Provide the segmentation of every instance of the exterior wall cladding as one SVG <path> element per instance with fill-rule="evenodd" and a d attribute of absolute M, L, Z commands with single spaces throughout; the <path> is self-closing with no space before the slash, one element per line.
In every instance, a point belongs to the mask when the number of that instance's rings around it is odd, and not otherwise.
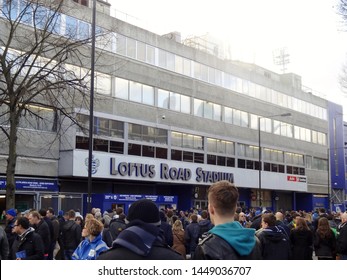
<path fill-rule="evenodd" d="M 102 120 L 115 121 L 121 126 L 122 135 L 96 133 L 93 139 L 98 139 L 106 146 L 105 150 L 94 144 L 93 193 L 137 194 L 178 196 L 178 209 L 185 209 L 195 206 L 206 207 L 206 189 L 216 179 L 226 179 L 234 182 L 240 191 L 240 200 L 245 207 L 258 207 L 260 199 L 264 207 L 287 210 L 297 208 L 308 210 L 321 206 L 328 207 L 328 176 L 327 159 L 329 123 L 328 101 L 302 90 L 301 77 L 294 74 L 278 74 L 253 64 L 223 59 L 207 52 L 190 47 L 164 36 L 155 34 L 107 15 L 109 8 L 104 2 L 98 2 L 97 26 L 113 33 L 115 45 L 101 53 L 97 43 L 97 61 L 95 71 L 109 76 L 109 92 L 95 92 L 94 127 L 102 129 Z M 87 193 L 87 175 L 86 160 L 88 156 L 88 149 L 80 143 L 89 136 L 73 128 L 69 128 L 66 134 L 61 138 L 59 159 L 51 160 L 60 166 L 50 165 L 52 177 L 59 180 L 59 193 Z M 88 21 L 91 15 L 91 9 L 80 6 L 71 16 Z M 259 116 L 261 124 L 262 169 L 261 176 L 261 192 L 259 188 L 259 133 L 258 126 Z M 147 140 L 151 130 L 164 132 L 164 140 Z M 33 174 L 32 165 L 28 165 L 21 175 Z M 111 151 L 111 142 L 122 147 L 117 152 Z M 118 95 L 125 83 L 126 95 Z M 146 91 L 153 97 L 153 101 L 147 101 Z M 165 104 L 162 98 L 166 93 L 169 99 Z M 79 112 L 88 116 L 88 108 Z M 173 155 L 178 152 L 181 156 L 181 161 Z M 124 50 L 118 46 L 126 41 Z M 278 116 L 290 112 L 290 117 Z M 134 146 L 139 147 L 138 151 L 130 150 Z M 153 51 L 153 60 L 147 56 Z M 141 50 L 146 50 L 142 60 Z M 159 155 L 159 151 L 164 151 L 165 156 Z M 141 128 L 136 135 L 135 128 Z M 31 160 L 40 162 L 40 158 Z"/>

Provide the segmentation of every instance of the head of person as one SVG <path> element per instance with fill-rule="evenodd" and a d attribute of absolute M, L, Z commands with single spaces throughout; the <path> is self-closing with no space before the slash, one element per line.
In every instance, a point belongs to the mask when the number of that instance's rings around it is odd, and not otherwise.
<path fill-rule="evenodd" d="M 276 220 L 281 221 L 285 220 L 284 219 L 284 217 L 283 213 L 278 211 L 278 212 L 275 213 L 275 216 Z"/>
<path fill-rule="evenodd" d="M 267 213 L 262 215 L 262 220 L 261 224 L 262 228 L 267 228 L 272 227 L 276 225 L 276 219 L 274 214 L 272 213 Z"/>
<path fill-rule="evenodd" d="M 46 216 L 49 218 L 52 218 L 53 217 L 55 213 L 53 208 L 51 207 L 49 207 L 46 212 Z"/>
<path fill-rule="evenodd" d="M 299 217 L 297 218 L 296 219 L 296 227 L 294 227 L 298 230 L 309 230 L 309 228 L 305 219 L 306 218 Z"/>
<path fill-rule="evenodd" d="M 42 217 L 46 217 L 47 213 L 47 210 L 45 208 L 41 208 L 39 211 L 39 213 L 41 216 Z"/>
<path fill-rule="evenodd" d="M 223 181 L 219 181 L 211 185 L 208 191 L 208 208 L 210 216 L 212 223 L 216 225 L 219 223 L 217 220 L 226 220 L 233 221 L 235 212 L 236 211 L 237 203 L 239 197 L 239 193 L 236 187 L 228 181 L 224 180 Z"/>
<path fill-rule="evenodd" d="M 146 199 L 141 199 L 137 201 L 133 203 L 132 203 L 128 211 L 128 214 L 126 218 L 126 223 L 130 223 L 136 221 L 136 220 L 144 223 L 149 224 L 156 226 L 160 226 L 161 222 L 160 217 L 159 210 L 158 208 L 152 200 Z"/>
<path fill-rule="evenodd" d="M 89 213 L 87 214 L 86 214 L 85 218 L 85 222 L 87 222 L 89 220 L 94 218 L 94 215 L 90 213 Z"/>
<path fill-rule="evenodd" d="M 76 216 L 75 221 L 77 224 L 82 225 L 83 223 L 83 217 L 81 216 Z"/>
<path fill-rule="evenodd" d="M 26 217 L 19 217 L 15 222 L 13 227 L 12 230 L 13 233 L 18 233 L 16 234 L 20 235 L 24 232 L 30 227 L 30 223 L 28 218 Z"/>
<path fill-rule="evenodd" d="M 244 212 L 240 212 L 238 216 L 239 219 L 237 219 L 241 222 L 245 222 L 246 220 L 246 216 Z"/>
<path fill-rule="evenodd" d="M 6 212 L 6 216 L 5 214 L 6 217 L 6 220 L 11 221 L 17 216 L 17 212 L 14 208 L 10 208 L 12 209 L 8 209 Z"/>
<path fill-rule="evenodd" d="M 172 227 L 173 231 L 179 231 L 183 230 L 183 226 L 181 221 L 179 219 L 175 221 Z"/>
<path fill-rule="evenodd" d="M 203 219 L 207 219 L 208 217 L 208 211 L 207 210 L 203 210 L 202 212 L 201 210 L 201 218 Z"/>
<path fill-rule="evenodd" d="M 91 240 L 100 235 L 104 227 L 102 223 L 98 220 L 94 218 L 87 220 L 83 228 L 82 233 L 82 237 L 87 237 Z"/>
<path fill-rule="evenodd" d="M 347 212 L 345 212 L 341 214 L 341 223 L 347 222 Z"/>
<path fill-rule="evenodd" d="M 70 209 L 67 213 L 67 216 L 68 220 L 75 220 L 76 216 L 76 212 L 75 211 L 71 209 L 71 211 Z"/>
<path fill-rule="evenodd" d="M 41 216 L 39 212 L 37 211 L 32 211 L 31 213 L 30 211 L 28 218 L 31 225 L 35 225 L 39 224 L 41 220 Z"/>

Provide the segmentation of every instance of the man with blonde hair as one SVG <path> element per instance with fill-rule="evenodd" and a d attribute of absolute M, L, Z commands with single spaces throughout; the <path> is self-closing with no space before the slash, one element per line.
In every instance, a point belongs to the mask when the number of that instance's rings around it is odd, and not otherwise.
<path fill-rule="evenodd" d="M 208 208 L 211 221 L 215 226 L 209 230 L 209 235 L 199 243 L 195 251 L 194 259 L 232 260 L 243 259 L 261 259 L 261 254 L 260 245 L 255 235 L 255 229 L 249 228 L 243 228 L 238 221 L 234 221 L 234 217 L 239 196 L 238 190 L 233 184 L 225 180 L 212 184 L 208 191 Z"/>
<path fill-rule="evenodd" d="M 341 222 L 339 225 L 337 230 L 339 234 L 338 233 L 337 242 L 337 252 L 340 257 L 341 260 L 347 260 L 347 212 L 345 212 L 341 214 Z"/>

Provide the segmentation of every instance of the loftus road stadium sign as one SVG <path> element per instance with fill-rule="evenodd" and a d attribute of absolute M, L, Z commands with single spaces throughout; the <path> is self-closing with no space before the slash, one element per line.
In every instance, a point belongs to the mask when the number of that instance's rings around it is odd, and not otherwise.
<path fill-rule="evenodd" d="M 151 179 L 159 176 L 162 181 L 189 181 L 194 180 L 199 183 L 213 183 L 221 180 L 225 180 L 229 181 L 233 183 L 234 179 L 233 173 L 206 170 L 201 167 L 196 167 L 194 171 L 190 168 L 178 167 L 172 166 L 166 163 L 160 163 L 159 166 L 153 164 L 134 162 L 129 162 L 123 161 L 117 162 L 116 158 L 110 158 L 110 174 L 119 177 L 133 177 Z"/>

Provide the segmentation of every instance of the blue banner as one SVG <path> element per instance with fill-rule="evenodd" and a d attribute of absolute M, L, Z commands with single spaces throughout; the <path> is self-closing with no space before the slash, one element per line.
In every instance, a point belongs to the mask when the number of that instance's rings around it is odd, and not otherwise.
<path fill-rule="evenodd" d="M 56 192 L 60 190 L 58 188 L 58 184 L 57 180 L 49 180 L 29 179 L 16 179 L 16 190 L 21 190 L 42 191 L 52 191 Z M 0 180 L 0 189 L 5 189 L 6 187 L 6 181 L 3 177 Z"/>
<path fill-rule="evenodd" d="M 108 194 L 104 195 L 104 200 L 111 200 L 117 202 L 130 202 L 139 200 L 144 198 L 147 199 L 151 200 L 156 203 L 168 203 L 177 204 L 177 196 L 154 195 L 144 195 L 124 194 Z"/>

